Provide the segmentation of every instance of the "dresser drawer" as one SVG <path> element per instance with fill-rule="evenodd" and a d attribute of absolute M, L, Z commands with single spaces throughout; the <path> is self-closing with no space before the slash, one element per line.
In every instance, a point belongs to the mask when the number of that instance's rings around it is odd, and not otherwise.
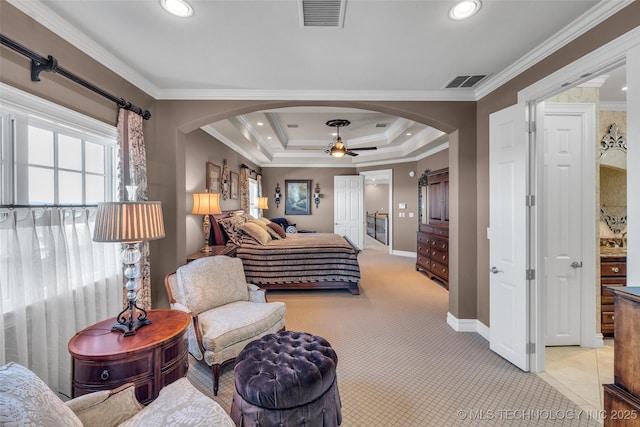
<path fill-rule="evenodd" d="M 431 242 L 431 247 L 438 250 L 448 252 L 448 242 L 446 241 L 441 240 L 437 239 L 433 239 Z"/>
<path fill-rule="evenodd" d="M 107 363 L 103 361 L 98 362 L 94 361 L 74 359 L 73 363 L 74 375 L 74 380 L 79 383 L 90 385 L 105 385 L 119 383 L 125 380 L 130 380 L 137 377 L 153 376 L 153 361 L 152 352 L 147 352 L 135 358 L 118 361 L 111 361 Z"/>
<path fill-rule="evenodd" d="M 601 262 L 601 276 L 626 276 L 626 262 Z"/>
<path fill-rule="evenodd" d="M 417 235 L 417 242 L 419 243 L 423 243 L 428 246 L 430 246 L 431 242 L 431 238 L 430 235 L 427 234 L 422 232 L 418 232 Z"/>
<path fill-rule="evenodd" d="M 439 236 L 443 237 L 448 238 L 448 228 L 434 227 L 432 232 L 435 236 Z"/>
<path fill-rule="evenodd" d="M 614 305 L 602 305 L 601 308 L 601 322 L 603 325 L 606 324 L 614 324 Z"/>
<path fill-rule="evenodd" d="M 448 267 L 444 265 L 434 261 L 431 262 L 431 267 L 430 271 L 437 276 L 438 276 L 444 279 L 448 280 Z"/>
<path fill-rule="evenodd" d="M 448 265 L 448 252 L 441 251 L 436 249 L 432 249 L 430 253 L 431 260 L 437 262 L 444 265 Z"/>
<path fill-rule="evenodd" d="M 418 242 L 417 251 L 418 255 L 422 255 L 428 257 L 430 254 L 431 248 L 429 244 Z"/>
<path fill-rule="evenodd" d="M 431 267 L 430 259 L 428 257 L 419 254 L 417 258 L 417 267 L 423 268 L 425 270 L 429 271 Z"/>

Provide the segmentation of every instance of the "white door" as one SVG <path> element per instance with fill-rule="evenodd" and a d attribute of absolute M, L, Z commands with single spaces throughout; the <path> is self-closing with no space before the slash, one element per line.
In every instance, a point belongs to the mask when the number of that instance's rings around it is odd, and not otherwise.
<path fill-rule="evenodd" d="M 594 271 L 587 265 L 595 256 L 588 256 L 595 233 L 594 203 L 590 200 L 584 201 L 586 192 L 595 193 L 595 187 L 588 184 L 596 179 L 585 174 L 589 172 L 584 154 L 591 152 L 587 144 L 596 144 L 587 128 L 594 125 L 590 117 L 594 115 L 593 104 L 564 104 L 544 103 L 543 160 L 544 164 L 543 183 L 544 200 L 542 210 L 543 214 L 542 241 L 544 260 L 544 298 L 546 309 L 545 345 L 581 345 L 581 307 L 585 292 L 595 292 L 596 286 L 592 286 L 590 290 L 583 285 L 585 274 Z M 595 311 L 595 306 L 590 306 L 587 310 Z M 588 225 L 584 222 L 591 224 L 591 233 Z M 590 164 L 595 164 L 594 158 Z"/>
<path fill-rule="evenodd" d="M 490 305 L 490 349 L 525 371 L 529 371 L 529 358 L 527 354 L 527 345 L 529 341 L 528 318 L 528 297 L 526 271 L 527 267 L 527 206 L 526 202 L 527 188 L 527 135 L 525 131 L 525 119 L 522 107 L 515 105 L 490 115 L 490 228 L 488 234 L 490 241 Z"/>
<path fill-rule="evenodd" d="M 365 225 L 364 210 L 364 177 L 360 175 L 353 175 L 349 176 L 334 176 L 334 233 L 346 236 L 362 250 L 364 247 L 364 229 Z"/>

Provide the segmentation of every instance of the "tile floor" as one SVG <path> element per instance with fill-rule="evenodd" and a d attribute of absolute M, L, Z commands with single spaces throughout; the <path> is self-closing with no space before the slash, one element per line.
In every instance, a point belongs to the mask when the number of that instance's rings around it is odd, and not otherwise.
<path fill-rule="evenodd" d="M 546 347 L 546 370 L 538 375 L 586 411 L 597 411 L 603 409 L 603 384 L 613 383 L 613 360 L 614 350 L 613 339 L 605 338 L 603 348 L 595 349 L 576 346 L 564 347 Z"/>

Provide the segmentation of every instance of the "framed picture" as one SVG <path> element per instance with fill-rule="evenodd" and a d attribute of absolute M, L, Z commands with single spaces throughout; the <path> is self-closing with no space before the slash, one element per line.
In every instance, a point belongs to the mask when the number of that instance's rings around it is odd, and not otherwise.
<path fill-rule="evenodd" d="M 230 172 L 230 198 L 233 199 L 239 199 L 239 174 L 235 172 Z"/>
<path fill-rule="evenodd" d="M 311 180 L 285 180 L 285 215 L 310 215 L 311 195 Z"/>
<path fill-rule="evenodd" d="M 207 190 L 211 193 L 221 193 L 221 167 L 211 162 L 206 162 L 206 186 Z"/>

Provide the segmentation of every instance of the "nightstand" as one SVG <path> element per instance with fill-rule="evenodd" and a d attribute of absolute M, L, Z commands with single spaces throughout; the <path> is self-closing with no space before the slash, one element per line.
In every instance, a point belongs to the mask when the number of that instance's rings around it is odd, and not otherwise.
<path fill-rule="evenodd" d="M 234 257 L 236 253 L 236 245 L 219 245 L 217 246 L 210 246 L 211 252 L 206 253 L 204 252 L 198 252 L 187 256 L 187 263 L 197 259 L 210 256 L 223 255 Z"/>
<path fill-rule="evenodd" d="M 112 332 L 111 327 L 117 322 L 112 318 L 95 324 L 77 333 L 68 343 L 68 349 L 72 356 L 72 398 L 101 390 L 110 390 L 129 382 L 135 383 L 136 396 L 141 403 L 148 404 L 156 398 L 163 387 L 185 376 L 188 369 L 188 350 L 186 340 L 186 331 L 191 318 L 187 313 L 177 310 L 159 309 L 148 311 L 148 318 L 153 322 L 137 330 L 135 335 L 125 337 L 121 332 Z"/>

